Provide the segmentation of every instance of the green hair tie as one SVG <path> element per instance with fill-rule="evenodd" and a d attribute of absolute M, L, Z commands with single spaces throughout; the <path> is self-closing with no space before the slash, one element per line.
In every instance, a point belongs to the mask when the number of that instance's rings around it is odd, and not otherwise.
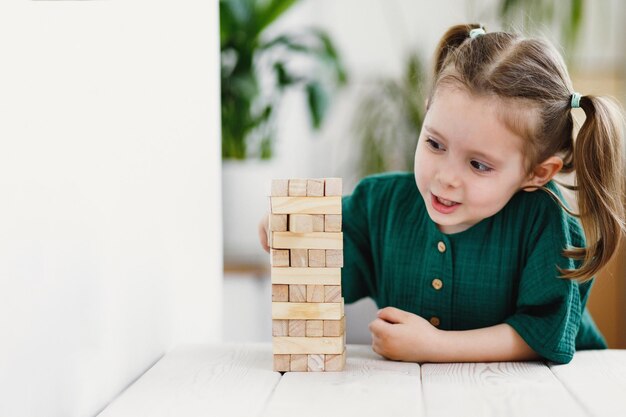
<path fill-rule="evenodd" d="M 482 28 L 473 28 L 469 33 L 469 37 L 473 39 L 477 37 L 482 36 L 486 34 L 485 30 Z"/>
<path fill-rule="evenodd" d="M 575 92 L 572 94 L 571 101 L 571 108 L 580 108 L 580 101 L 582 97 L 581 93 Z"/>

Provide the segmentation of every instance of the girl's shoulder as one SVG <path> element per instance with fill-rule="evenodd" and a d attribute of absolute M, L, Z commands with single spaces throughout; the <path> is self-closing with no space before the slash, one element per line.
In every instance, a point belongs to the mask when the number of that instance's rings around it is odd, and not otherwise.
<path fill-rule="evenodd" d="M 416 185 L 413 173 L 401 172 L 386 173 L 371 175 L 362 179 L 357 185 L 352 194 L 344 197 L 344 209 L 349 212 L 354 211 L 364 211 L 369 215 L 381 219 L 389 216 L 410 215 L 414 216 L 422 212 L 421 208 L 424 204 Z"/>
<path fill-rule="evenodd" d="M 545 190 L 540 189 L 530 192 L 520 191 L 513 197 L 505 209 L 507 217 L 515 218 L 524 223 L 522 229 L 528 231 L 534 230 L 543 232 L 552 231 L 554 238 L 560 240 L 565 239 L 569 245 L 584 246 L 584 235 L 581 223 L 576 217 L 569 214 L 566 210 L 573 211 L 558 185 L 553 181 L 546 183 Z"/>

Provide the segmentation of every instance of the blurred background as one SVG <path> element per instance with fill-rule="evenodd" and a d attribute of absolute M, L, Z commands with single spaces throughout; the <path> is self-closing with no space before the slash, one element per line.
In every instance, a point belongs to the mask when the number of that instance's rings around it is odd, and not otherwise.
<path fill-rule="evenodd" d="M 223 325 L 225 341 L 271 341 L 269 259 L 258 243 L 257 224 L 268 207 L 269 184 L 272 178 L 317 177 L 343 177 L 345 193 L 350 193 L 360 178 L 372 173 L 398 170 L 411 171 L 415 145 L 424 113 L 424 100 L 430 78 L 433 50 L 446 29 L 453 24 L 480 22 L 490 31 L 517 29 L 529 35 L 544 36 L 556 43 L 564 53 L 576 90 L 585 94 L 610 95 L 625 103 L 626 44 L 626 4 L 618 0 L 483 0 L 446 0 L 435 2 L 404 0 L 220 0 L 222 140 L 222 178 L 224 225 L 224 276 Z M 626 348 L 626 263 L 623 249 L 597 280 L 588 306 L 612 348 Z M 370 343 L 367 324 L 373 319 L 377 307 L 369 299 L 346 307 L 348 343 Z M 577 111 L 575 115 L 580 122 L 585 116 Z"/>

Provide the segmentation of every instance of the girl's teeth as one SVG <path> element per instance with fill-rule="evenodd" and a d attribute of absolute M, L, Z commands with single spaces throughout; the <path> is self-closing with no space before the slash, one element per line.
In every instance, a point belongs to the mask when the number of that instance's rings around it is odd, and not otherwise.
<path fill-rule="evenodd" d="M 448 200 L 443 199 L 439 197 L 437 197 L 438 201 L 442 204 L 449 207 L 455 204 L 455 202 Z"/>

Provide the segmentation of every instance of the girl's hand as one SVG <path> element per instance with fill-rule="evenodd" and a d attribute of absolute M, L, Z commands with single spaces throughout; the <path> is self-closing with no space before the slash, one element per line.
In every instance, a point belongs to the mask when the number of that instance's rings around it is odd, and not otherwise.
<path fill-rule="evenodd" d="M 372 346 L 374 351 L 388 359 L 401 361 L 420 362 L 432 361 L 436 355 L 437 347 L 442 332 L 420 316 L 392 307 L 387 307 L 378 311 L 378 318 L 369 324 L 369 329 L 372 334 L 373 341 Z"/>
<path fill-rule="evenodd" d="M 269 215 L 266 213 L 259 223 L 258 228 L 259 238 L 261 245 L 265 251 L 269 253 L 270 250 L 268 242 L 268 229 Z"/>

